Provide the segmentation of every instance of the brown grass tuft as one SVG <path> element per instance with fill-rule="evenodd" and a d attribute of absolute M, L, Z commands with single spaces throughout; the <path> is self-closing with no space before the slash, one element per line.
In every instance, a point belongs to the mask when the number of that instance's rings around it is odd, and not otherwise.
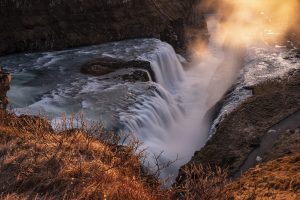
<path fill-rule="evenodd" d="M 271 199 L 286 200 L 298 200 L 300 195 L 300 152 L 286 156 L 264 163 L 258 165 L 247 172 L 239 179 L 227 185 L 223 193 L 230 195 L 231 199 L 237 200 L 260 199 L 273 200 Z"/>
<path fill-rule="evenodd" d="M 181 176 L 178 177 L 177 182 L 180 184 L 176 188 L 176 199 L 197 200 L 227 200 L 228 196 L 224 195 L 223 190 L 226 184 L 229 182 L 227 178 L 228 176 L 227 170 L 224 170 L 218 167 L 207 166 L 192 164 L 193 165 L 186 166 L 181 169 Z"/>

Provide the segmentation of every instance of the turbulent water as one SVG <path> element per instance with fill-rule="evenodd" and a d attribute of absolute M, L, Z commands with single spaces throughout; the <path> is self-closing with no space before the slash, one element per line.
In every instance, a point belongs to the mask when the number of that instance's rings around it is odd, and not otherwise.
<path fill-rule="evenodd" d="M 13 80 L 11 88 L 8 94 L 12 107 L 19 113 L 44 114 L 53 120 L 59 119 L 64 111 L 68 117 L 73 113 L 83 112 L 87 120 L 101 121 L 107 129 L 127 130 L 135 134 L 144 144 L 148 149 L 150 162 L 152 161 L 151 155 L 164 152 L 159 162 L 165 162 L 179 158 L 172 168 L 166 172 L 168 175 L 177 173 L 178 168 L 188 161 L 196 150 L 204 145 L 208 136 L 208 124 L 204 117 L 213 103 L 208 103 L 210 91 L 208 86 L 224 56 L 220 47 L 216 46 L 212 37 L 209 50 L 203 54 L 202 62 L 185 70 L 179 60 L 172 47 L 168 44 L 156 39 L 139 39 L 105 44 L 68 50 L 52 52 L 21 54 L 13 55 L 0 58 L 0 65 L 13 74 Z M 101 57 L 111 57 L 126 60 L 145 60 L 150 61 L 153 72 L 154 71 L 157 82 L 127 82 L 117 78 L 120 74 L 129 72 L 123 70 L 104 76 L 95 77 L 86 75 L 80 73 L 80 66 L 87 61 Z M 212 25 L 209 29 L 215 29 Z"/>
<path fill-rule="evenodd" d="M 203 146 L 207 142 L 209 125 L 206 113 L 222 96 L 231 83 L 236 71 L 225 67 L 230 61 L 225 59 L 229 55 L 219 46 L 215 42 L 214 36 L 212 35 L 207 51 L 203 52 L 201 57 L 196 59 L 202 60 L 186 69 L 184 69 L 172 47 L 168 44 L 156 39 L 137 39 L 62 51 L 14 55 L 0 58 L 0 64 L 13 74 L 13 80 L 11 89 L 8 95 L 12 106 L 19 113 L 29 112 L 34 114 L 39 113 L 45 114 L 52 119 L 59 119 L 64 111 L 67 115 L 82 112 L 88 120 L 101 121 L 107 129 L 126 130 L 135 134 L 144 144 L 149 154 L 148 159 L 151 163 L 151 155 L 164 152 L 159 162 L 165 162 L 179 158 L 172 168 L 162 174 L 167 175 L 177 174 L 178 168 L 190 159 L 194 152 Z M 156 78 L 157 82 L 127 82 L 114 77 L 126 72 L 121 70 L 105 76 L 96 77 L 80 74 L 80 66 L 85 62 L 100 57 L 110 57 L 128 60 L 145 60 L 150 62 Z M 216 21 L 212 18 L 209 24 L 210 33 L 214 32 Z M 221 65 L 224 70 L 219 70 Z"/>

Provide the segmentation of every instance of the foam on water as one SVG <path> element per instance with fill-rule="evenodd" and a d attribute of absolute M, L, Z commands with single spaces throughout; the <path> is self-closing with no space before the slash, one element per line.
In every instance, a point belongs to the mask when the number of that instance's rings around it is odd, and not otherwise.
<path fill-rule="evenodd" d="M 173 48 L 168 44 L 156 39 L 140 39 L 93 46 L 62 51 L 14 55 L 0 58 L 0 64 L 7 67 L 13 74 L 12 89 L 9 93 L 9 97 L 18 113 L 25 113 L 29 112 L 33 114 L 42 113 L 47 115 L 56 122 L 64 111 L 67 116 L 73 113 L 83 112 L 88 120 L 102 121 L 106 128 L 125 129 L 135 133 L 138 138 L 144 143 L 151 153 L 159 154 L 161 150 L 165 152 L 161 160 L 174 160 L 178 153 L 181 159 L 175 164 L 172 172 L 175 174 L 180 166 L 189 160 L 195 150 L 204 145 L 207 137 L 207 126 L 203 121 L 204 115 L 209 108 L 204 107 L 207 94 L 205 90 L 210 78 L 214 73 L 215 68 L 212 67 L 209 73 L 204 69 L 205 65 L 196 66 L 189 71 L 185 72 Z M 108 56 L 125 60 L 140 60 L 149 61 L 156 77 L 157 83 L 149 82 L 140 82 L 132 83 L 113 78 L 114 74 L 98 77 L 91 77 L 80 73 L 80 64 L 102 56 Z M 121 74 L 122 70 L 115 73 Z M 211 53 L 209 58 L 213 58 Z M 212 59 L 207 58 L 207 62 Z"/>
<path fill-rule="evenodd" d="M 146 96 L 142 95 L 137 99 L 137 103 L 130 107 L 129 110 L 120 114 L 120 119 L 126 126 L 131 131 L 144 142 L 144 146 L 148 148 L 148 151 L 157 155 L 164 152 L 160 162 L 165 162 L 169 160 L 174 160 L 179 156 L 179 161 L 175 162 L 171 169 L 163 172 L 163 176 L 172 174 L 176 176 L 179 167 L 189 161 L 194 152 L 204 146 L 207 140 L 210 122 L 207 113 L 212 106 L 221 98 L 223 93 L 227 90 L 222 81 L 217 82 L 218 86 L 212 88 L 211 83 L 216 83 L 214 76 L 219 75 L 223 78 L 227 78 L 233 76 L 233 71 L 228 72 L 218 71 L 226 56 L 220 46 L 215 42 L 215 38 L 211 37 L 208 50 L 202 53 L 202 57 L 192 66 L 188 70 L 184 71 L 182 66 L 172 47 L 166 44 L 161 45 L 156 54 L 144 57 L 150 61 L 153 69 L 157 78 L 156 90 L 150 95 Z M 209 29 L 213 32 L 216 27 L 216 19 L 209 23 Z M 216 92 L 221 94 L 217 97 L 212 98 L 213 94 L 212 89 Z M 148 160 L 151 161 L 150 155 Z"/>
<path fill-rule="evenodd" d="M 172 46 L 157 39 L 139 39 L 105 44 L 62 51 L 14 55 L 0 58 L 0 64 L 7 67 L 13 74 L 12 90 L 8 93 L 11 100 L 21 114 L 25 110 L 45 113 L 54 119 L 60 118 L 62 111 L 68 114 L 83 112 L 89 120 L 101 120 L 107 128 L 125 129 L 134 133 L 144 144 L 150 153 L 159 154 L 164 151 L 160 161 L 173 160 L 179 155 L 180 160 L 176 162 L 171 170 L 164 172 L 164 176 L 177 173 L 179 167 L 189 161 L 195 150 L 200 149 L 206 142 L 208 137 L 209 123 L 206 115 L 209 110 L 222 96 L 230 85 L 236 72 L 226 67 L 232 64 L 232 52 L 225 54 L 221 46 L 216 43 L 213 34 L 207 52 L 202 52 L 202 56 L 196 64 L 185 71 L 179 60 L 185 60 L 177 56 Z M 127 60 L 140 60 L 149 61 L 158 83 L 148 82 L 139 82 L 131 83 L 116 79 L 111 75 L 96 77 L 87 76 L 80 73 L 80 65 L 93 59 L 105 56 Z M 217 20 L 211 19 L 208 24 L 211 33 L 215 32 Z M 26 91 L 29 93 L 20 95 L 19 91 Z M 149 163 L 154 161 L 148 156 Z"/>

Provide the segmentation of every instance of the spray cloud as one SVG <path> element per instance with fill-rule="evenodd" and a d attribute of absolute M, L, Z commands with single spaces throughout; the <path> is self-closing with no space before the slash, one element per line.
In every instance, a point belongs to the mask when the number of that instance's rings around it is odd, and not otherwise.
<path fill-rule="evenodd" d="M 219 42 L 231 47 L 244 47 L 245 45 L 258 44 L 263 41 L 267 40 L 273 42 L 279 42 L 285 38 L 287 32 L 296 27 L 299 20 L 299 0 L 225 0 L 206 0 L 201 3 L 200 7 L 204 7 L 215 11 L 221 19 L 217 35 Z"/>

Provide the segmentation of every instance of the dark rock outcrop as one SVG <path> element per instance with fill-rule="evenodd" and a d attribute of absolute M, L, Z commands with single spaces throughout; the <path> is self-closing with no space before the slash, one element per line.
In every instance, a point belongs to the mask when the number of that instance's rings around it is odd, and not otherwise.
<path fill-rule="evenodd" d="M 9 73 L 6 73 L 1 70 L 1 66 L 0 69 L 0 110 L 5 110 L 8 104 L 8 100 L 6 94 L 10 87 L 10 85 L 11 77 Z"/>
<path fill-rule="evenodd" d="M 121 79 L 128 82 L 134 82 L 138 81 L 145 82 L 151 81 L 150 80 L 149 76 L 148 71 L 144 70 L 136 69 L 138 70 L 134 70 L 128 73 L 124 74 L 118 77 Z"/>
<path fill-rule="evenodd" d="M 146 71 L 148 71 L 150 75 L 152 80 L 155 81 L 155 75 L 151 68 L 151 66 L 150 62 L 146 61 L 137 60 L 127 61 L 119 59 L 107 57 L 102 57 L 104 58 L 99 58 L 88 62 L 82 65 L 80 69 L 81 73 L 97 76 L 105 75 L 116 71 L 120 69 L 126 69 L 131 68 L 136 70 L 130 74 L 124 75 L 121 77 L 125 80 L 134 80 L 134 79 L 147 81 L 150 79 L 144 77 L 149 75 L 147 75 Z M 145 73 L 138 69 L 143 69 Z"/>
<path fill-rule="evenodd" d="M 78 46 L 96 44 L 106 42 L 132 38 L 153 37 L 162 39 L 170 43 L 178 50 L 185 48 L 185 33 L 184 29 L 189 26 L 198 27 L 203 36 L 206 37 L 207 29 L 203 16 L 196 9 L 193 13 L 192 7 L 199 1 L 195 0 L 175 0 L 171 1 L 167 0 L 128 0 L 124 1 L 116 0 L 89 0 L 85 1 L 73 0 L 64 1 L 58 0 L 21 0 L 15 1 L 5 0 L 0 2 L 0 55 L 18 52 L 42 50 L 60 49 Z M 192 20 L 196 17 L 197 24 Z"/>

